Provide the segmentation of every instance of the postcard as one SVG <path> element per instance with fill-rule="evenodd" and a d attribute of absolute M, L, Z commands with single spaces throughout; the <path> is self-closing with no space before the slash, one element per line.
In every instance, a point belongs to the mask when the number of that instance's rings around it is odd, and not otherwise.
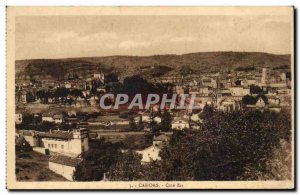
<path fill-rule="evenodd" d="M 20 189 L 53 189 L 142 190 L 229 189 L 294 189 L 295 172 L 294 143 L 294 11 L 294 7 L 21 7 L 7 6 L 7 13 L 7 168 L 7 188 L 11 190 Z"/>

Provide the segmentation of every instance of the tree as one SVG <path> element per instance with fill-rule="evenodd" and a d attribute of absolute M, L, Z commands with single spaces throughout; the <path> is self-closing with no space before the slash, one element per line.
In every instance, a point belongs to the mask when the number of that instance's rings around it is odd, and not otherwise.
<path fill-rule="evenodd" d="M 69 94 L 72 96 L 77 97 L 82 97 L 83 95 L 81 90 L 77 89 L 72 89 L 74 90 L 71 90 Z"/>
<path fill-rule="evenodd" d="M 113 82 L 118 82 L 118 75 L 115 73 L 110 73 L 106 75 L 106 83 Z"/>
<path fill-rule="evenodd" d="M 139 155 L 131 151 L 127 152 L 129 153 L 123 153 L 121 159 L 115 165 L 111 167 L 109 174 L 109 180 L 114 181 L 134 181 L 141 180 L 143 179 L 142 168 L 141 161 L 140 163 L 141 158 Z"/>
<path fill-rule="evenodd" d="M 69 90 L 64 87 L 59 87 L 59 89 L 58 87 L 54 93 L 54 96 L 57 98 L 66 98 L 68 96 L 69 92 Z"/>
<path fill-rule="evenodd" d="M 188 65 L 184 66 L 183 65 L 180 69 L 180 72 L 182 76 L 186 76 L 192 73 L 193 73 L 193 72 L 192 68 Z"/>
<path fill-rule="evenodd" d="M 251 86 L 250 84 L 250 93 L 253 94 L 262 94 L 263 92 L 263 90 L 258 86 L 252 84 Z"/>
<path fill-rule="evenodd" d="M 172 127 L 172 117 L 170 113 L 166 110 L 165 110 L 162 116 L 162 120 L 160 126 L 163 132 L 164 131 L 170 131 Z"/>
<path fill-rule="evenodd" d="M 242 100 L 243 104 L 246 105 L 255 105 L 257 101 L 257 98 L 250 95 L 247 95 L 243 97 Z"/>
<path fill-rule="evenodd" d="M 156 121 L 154 120 L 155 116 L 153 112 L 152 112 L 150 116 L 150 122 L 149 126 L 150 124 L 150 129 L 153 136 L 158 136 L 160 133 L 160 128 Z"/>
<path fill-rule="evenodd" d="M 103 179 L 103 175 L 109 171 L 111 166 L 120 161 L 121 156 L 121 152 L 120 149 L 121 145 L 118 143 L 113 143 L 107 142 L 103 139 L 99 140 L 96 140 L 90 141 L 90 148 L 88 152 L 83 153 L 82 157 L 84 160 L 82 164 L 76 170 L 74 176 L 76 181 L 98 181 Z"/>
<path fill-rule="evenodd" d="M 164 178 L 161 180 L 239 180 L 244 173 L 250 168 L 256 172 L 260 172 L 264 173 L 268 172 L 267 165 L 267 159 L 271 158 L 273 149 L 279 146 L 280 139 L 286 139 L 290 136 L 289 131 L 290 124 L 283 123 L 282 113 L 278 113 L 254 111 L 245 112 L 241 111 L 230 113 L 223 113 L 214 111 L 211 115 L 204 119 L 200 131 L 187 130 L 173 133 L 169 145 L 163 148 L 160 155 L 162 159 L 161 163 L 156 168 L 163 172 Z M 257 179 L 254 173 L 251 176 L 243 177 L 243 179 Z"/>

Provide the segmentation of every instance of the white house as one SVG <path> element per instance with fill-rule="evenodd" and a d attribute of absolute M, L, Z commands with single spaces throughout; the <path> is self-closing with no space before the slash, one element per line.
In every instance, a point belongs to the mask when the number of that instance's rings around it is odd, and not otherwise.
<path fill-rule="evenodd" d="M 181 120 L 176 120 L 173 122 L 172 123 L 172 129 L 181 130 L 183 130 L 185 128 L 189 128 L 189 124 L 188 121 L 180 119 Z"/>
<path fill-rule="evenodd" d="M 157 161 L 161 160 L 161 157 L 159 155 L 160 152 L 162 147 L 163 147 L 169 142 L 170 138 L 169 136 L 165 135 L 160 135 L 158 136 L 153 138 L 153 145 L 142 150 L 138 151 L 135 152 L 141 155 L 142 155 L 141 164 L 147 164 L 153 161 Z"/>
<path fill-rule="evenodd" d="M 137 153 L 142 155 L 141 164 L 146 164 L 152 162 L 152 161 L 161 160 L 161 157 L 159 155 L 160 149 L 161 151 L 160 147 L 153 145 L 140 151 L 137 151 Z"/>
<path fill-rule="evenodd" d="M 52 117 L 55 123 L 61 124 L 64 120 L 63 114 L 54 114 L 53 117 Z"/>
<path fill-rule="evenodd" d="M 141 118 L 142 122 L 150 123 L 151 121 L 151 116 L 147 114 L 145 115 L 142 114 L 141 116 L 134 117 L 136 118 L 134 119 L 137 124 L 140 120 Z M 157 123 L 159 124 L 159 122 L 160 124 L 162 119 L 159 117 L 154 117 L 153 120 Z"/>
<path fill-rule="evenodd" d="M 39 147 L 47 149 L 51 152 L 57 153 L 68 156 L 72 157 L 76 157 L 78 156 L 89 149 L 88 140 L 88 134 L 87 129 L 83 128 L 79 129 L 74 129 L 73 131 L 69 131 L 51 130 L 48 132 L 35 132 L 23 131 L 22 134 L 28 143 L 33 147 Z"/>
<path fill-rule="evenodd" d="M 244 96 L 250 94 L 250 88 L 241 87 L 237 86 L 233 86 L 235 87 L 229 87 L 229 90 L 233 97 L 234 96 Z"/>
<path fill-rule="evenodd" d="M 262 98 L 261 97 L 257 100 L 256 105 L 256 107 L 262 109 L 260 108 L 264 108 L 266 105 L 266 104 Z"/>
<path fill-rule="evenodd" d="M 80 158 L 74 158 L 66 156 L 58 155 L 54 155 L 49 158 L 49 169 L 54 172 L 62 176 L 68 180 L 71 181 L 75 180 L 73 178 L 73 177 L 75 170 L 76 172 L 76 168 L 83 160 Z"/>
<path fill-rule="evenodd" d="M 67 82 L 65 84 L 65 88 L 68 89 L 70 89 L 72 87 L 71 83 Z"/>
<path fill-rule="evenodd" d="M 241 105 L 240 101 L 234 100 L 236 99 L 229 97 L 225 97 L 227 98 L 223 98 L 220 102 L 219 101 L 217 106 L 218 110 L 220 110 L 226 112 L 230 112 L 234 111 L 239 110 L 241 109 Z"/>
<path fill-rule="evenodd" d="M 48 113 L 44 113 L 42 116 L 42 121 L 53 122 L 54 122 L 54 120 L 52 114 Z"/>

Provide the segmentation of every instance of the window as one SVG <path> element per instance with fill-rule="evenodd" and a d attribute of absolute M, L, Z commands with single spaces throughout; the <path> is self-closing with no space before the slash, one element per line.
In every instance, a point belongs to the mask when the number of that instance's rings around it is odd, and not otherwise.
<path fill-rule="evenodd" d="M 54 146 L 52 143 L 51 145 L 52 149 Z"/>
<path fill-rule="evenodd" d="M 48 144 L 48 148 L 50 148 L 50 144 Z"/>
<path fill-rule="evenodd" d="M 64 145 L 61 145 L 61 149 L 64 149 Z"/>
<path fill-rule="evenodd" d="M 57 148 L 57 144 L 55 144 L 55 148 Z"/>

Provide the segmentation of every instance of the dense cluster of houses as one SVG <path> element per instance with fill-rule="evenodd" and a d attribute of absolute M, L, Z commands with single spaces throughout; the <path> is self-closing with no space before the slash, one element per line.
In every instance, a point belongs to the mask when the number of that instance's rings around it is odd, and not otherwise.
<path fill-rule="evenodd" d="M 120 112 L 94 118 L 89 117 L 81 118 L 77 117 L 76 108 L 92 107 L 97 108 L 99 104 L 100 94 L 106 93 L 105 78 L 103 73 L 94 73 L 92 76 L 85 79 L 80 79 L 68 80 L 64 82 L 50 81 L 44 80 L 39 83 L 22 82 L 16 85 L 16 106 L 30 104 L 57 104 L 61 105 L 69 100 L 73 100 L 67 112 L 67 113 L 49 111 L 33 115 L 40 117 L 42 122 L 52 123 L 58 126 L 64 124 L 76 124 L 76 128 L 68 131 L 54 130 L 47 132 L 41 132 L 34 130 L 22 130 L 18 129 L 16 139 L 16 150 L 21 151 L 27 150 L 31 148 L 35 151 L 52 156 L 49 160 L 49 169 L 63 176 L 69 180 L 73 180 L 73 176 L 75 169 L 82 161 L 81 154 L 89 149 L 89 139 L 98 138 L 97 131 L 104 132 L 109 130 L 113 132 L 111 136 L 115 138 L 125 131 L 130 132 L 130 118 L 122 117 Z M 172 118 L 171 125 L 171 129 L 180 131 L 186 129 L 199 129 L 197 123 L 201 122 L 199 115 L 205 106 L 209 105 L 220 111 L 226 112 L 230 112 L 243 109 L 255 109 L 263 111 L 267 110 L 278 112 L 285 106 L 291 106 L 291 82 L 286 73 L 269 67 L 265 67 L 260 70 L 242 71 L 234 71 L 223 73 L 208 73 L 201 75 L 192 75 L 184 77 L 180 76 L 165 76 L 153 78 L 150 82 L 172 84 L 174 94 L 182 95 L 184 94 L 195 95 L 195 103 L 199 108 L 199 110 L 185 110 L 167 109 L 166 112 L 170 112 Z M 168 142 L 170 136 L 165 133 L 159 136 L 153 138 L 153 144 L 145 149 L 136 151 L 142 158 L 141 163 L 146 164 L 152 161 L 160 160 L 159 152 Z M 151 122 L 158 124 L 162 123 L 162 115 L 154 114 L 161 111 L 154 108 L 159 105 L 151 105 L 151 109 L 138 112 L 132 120 L 137 124 L 143 124 L 143 132 L 149 131 Z M 56 89 L 61 87 L 70 90 L 80 90 L 80 95 L 76 95 L 76 92 L 66 94 L 61 97 L 52 95 L 44 96 L 40 94 L 38 96 L 36 92 L 46 88 L 52 90 L 54 95 Z M 24 113 L 17 109 L 15 117 L 16 126 L 24 122 Z M 91 128 L 95 134 L 93 138 L 89 131 Z"/>

